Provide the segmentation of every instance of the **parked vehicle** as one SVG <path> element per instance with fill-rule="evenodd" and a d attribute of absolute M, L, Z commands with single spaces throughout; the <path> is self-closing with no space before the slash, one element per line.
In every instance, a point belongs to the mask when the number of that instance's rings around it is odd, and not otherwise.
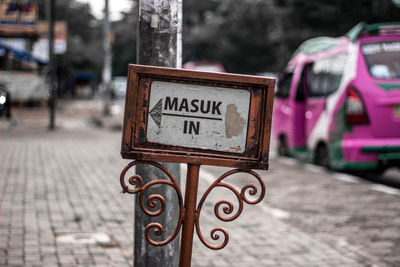
<path fill-rule="evenodd" d="M 218 62 L 210 61 L 189 61 L 183 65 L 183 69 L 187 69 L 194 70 L 212 72 L 225 72 L 225 70 L 222 64 Z"/>
<path fill-rule="evenodd" d="M 0 83 L 7 85 L 7 90 L 12 97 L 12 102 L 24 103 L 31 105 L 45 103 L 48 98 L 48 85 L 47 85 L 44 73 L 44 69 L 47 62 L 33 56 L 29 52 L 10 46 L 0 39 Z"/>
<path fill-rule="evenodd" d="M 298 48 L 289 62 L 280 80 L 275 99 L 273 127 L 279 154 L 292 156 L 327 167 L 340 170 L 377 170 L 381 171 L 390 166 L 400 166 L 400 22 L 392 23 L 369 24 L 361 23 L 354 27 L 347 35 L 338 38 L 320 37 L 306 41 Z"/>
<path fill-rule="evenodd" d="M 0 83 L 0 118 L 1 116 L 2 118 L 3 114 L 8 121 L 11 117 L 11 98 L 9 93 L 7 90 L 5 85 Z"/>
<path fill-rule="evenodd" d="M 125 98 L 127 86 L 127 78 L 123 76 L 117 76 L 115 77 L 114 77 L 111 83 L 112 85 L 112 94 L 114 98 L 121 99 Z"/>

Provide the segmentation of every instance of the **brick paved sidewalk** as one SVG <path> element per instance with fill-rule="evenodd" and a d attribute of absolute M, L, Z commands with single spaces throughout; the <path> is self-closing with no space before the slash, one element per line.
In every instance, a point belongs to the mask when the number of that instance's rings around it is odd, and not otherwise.
<path fill-rule="evenodd" d="M 120 140 L 121 134 L 105 128 L 101 129 L 86 127 L 82 127 L 78 122 L 79 128 L 66 128 L 51 132 L 41 125 L 32 130 L 23 127 L 10 130 L 0 129 L 0 266 L 132 266 L 133 258 L 133 196 L 121 194 L 119 179 L 120 170 L 128 163 L 119 156 Z M 341 247 L 334 247 L 315 237 L 292 226 L 273 215 L 274 209 L 264 203 L 253 206 L 245 205 L 243 214 L 233 223 L 222 223 L 214 218 L 212 204 L 205 205 L 201 219 L 203 235 L 208 238 L 210 227 L 222 226 L 228 229 L 230 236 L 229 243 L 225 249 L 218 251 L 209 250 L 195 237 L 192 266 L 384 266 L 375 259 L 362 256 L 359 248 L 348 245 Z M 114 239 L 110 245 L 61 243 L 58 236 L 69 233 L 106 233 Z M 200 191 L 204 190 L 209 183 L 208 179 L 201 179 Z M 213 203 L 221 198 L 221 194 L 215 194 L 208 199 Z M 208 176 L 207 171 L 202 171 L 202 176 Z"/>
<path fill-rule="evenodd" d="M 2 133 L 0 147 L 2 156 L 0 170 L 1 183 L 0 238 L 0 256 L 1 264 L 11 266 L 132 266 L 133 222 L 133 201 L 131 197 L 122 194 L 118 179 L 119 173 L 125 163 L 118 156 L 119 139 L 117 134 L 105 133 L 99 134 L 95 131 L 65 132 L 44 132 L 26 133 Z M 96 232 L 110 233 L 120 243 L 114 247 L 103 247 L 94 245 L 64 244 L 55 242 L 58 235 L 69 233 L 93 233 Z"/>

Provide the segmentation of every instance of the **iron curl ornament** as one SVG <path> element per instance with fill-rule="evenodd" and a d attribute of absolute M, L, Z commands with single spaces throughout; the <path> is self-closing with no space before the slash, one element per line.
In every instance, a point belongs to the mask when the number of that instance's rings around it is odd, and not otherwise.
<path fill-rule="evenodd" d="M 262 201 L 266 193 L 265 185 L 260 176 L 255 171 L 240 169 L 236 169 L 227 172 L 220 176 L 206 191 L 199 202 L 196 212 L 196 229 L 198 237 L 204 245 L 211 249 L 218 250 L 224 248 L 228 243 L 229 239 L 229 235 L 226 229 L 219 227 L 212 229 L 209 236 L 215 241 L 219 240 L 221 236 L 217 233 L 222 233 L 223 237 L 221 245 L 213 245 L 208 242 L 201 233 L 200 222 L 200 216 L 203 205 L 212 190 L 218 187 L 222 187 L 227 189 L 233 193 L 236 198 L 239 206 L 235 213 L 234 205 L 231 201 L 223 200 L 218 201 L 214 206 L 214 215 L 220 220 L 224 222 L 232 221 L 239 217 L 242 212 L 244 207 L 244 203 L 254 205 Z M 254 184 L 246 184 L 241 188 L 240 192 L 233 186 L 223 181 L 225 178 L 238 173 L 247 173 L 254 177 L 258 183 L 261 189 L 259 194 L 257 188 Z M 254 196 L 259 195 L 253 200 L 249 199 L 247 195 Z M 225 216 L 221 215 L 221 209 Z"/>
<path fill-rule="evenodd" d="M 152 194 L 145 199 L 146 191 L 153 186 L 158 185 L 164 185 L 172 187 L 175 191 L 178 197 L 179 207 L 179 218 L 174 232 L 168 238 L 163 241 L 154 241 L 150 236 L 151 231 L 156 236 L 161 236 L 164 231 L 164 226 L 158 223 L 154 222 L 146 226 L 145 231 L 145 236 L 148 242 L 156 246 L 162 246 L 172 241 L 178 234 L 184 222 L 186 206 L 186 202 L 184 206 L 181 190 L 176 180 L 170 172 L 164 167 L 158 163 L 150 161 L 133 161 L 124 168 L 120 177 L 120 181 L 123 193 L 138 194 L 140 206 L 142 210 L 146 215 L 154 217 L 163 213 L 166 208 L 166 201 L 164 197 L 158 194 Z M 195 210 L 194 219 L 194 225 L 198 236 L 202 243 L 210 249 L 217 250 L 224 248 L 229 243 L 229 234 L 227 230 L 221 227 L 216 227 L 210 231 L 210 238 L 215 241 L 220 240 L 220 234 L 224 235 L 221 244 L 217 245 L 213 245 L 206 240 L 201 232 L 200 221 L 201 210 L 207 198 L 214 189 L 219 188 L 226 188 L 233 194 L 237 201 L 238 207 L 236 211 L 233 202 L 226 200 L 218 200 L 214 206 L 214 214 L 220 221 L 227 222 L 232 221 L 239 217 L 243 210 L 245 203 L 254 205 L 262 201 L 266 191 L 264 183 L 259 175 L 255 172 L 251 170 L 239 169 L 234 169 L 223 174 L 210 185 L 201 198 Z M 143 178 L 136 174 L 132 175 L 128 180 L 129 184 L 135 188 L 131 190 L 125 182 L 125 176 L 129 169 L 139 164 L 149 164 L 159 169 L 167 175 L 169 180 L 162 179 L 151 181 L 145 184 Z M 259 186 L 252 184 L 246 184 L 239 190 L 224 180 L 228 177 L 238 173 L 247 174 L 254 177 Z M 155 211 L 149 210 L 144 203 L 150 208 Z M 248 198 L 253 195 L 254 199 Z"/>
<path fill-rule="evenodd" d="M 180 216 L 174 231 L 168 238 L 162 241 L 155 241 L 150 237 L 151 232 L 156 236 L 161 236 L 164 232 L 164 226 L 159 223 L 153 222 L 146 226 L 145 231 L 145 237 L 149 243 L 155 246 L 160 246 L 165 245 L 172 241 L 178 234 L 183 222 L 183 203 L 181 190 L 175 178 L 165 167 L 158 163 L 150 161 L 133 161 L 126 166 L 121 173 L 120 177 L 120 181 L 123 193 L 138 194 L 140 206 L 143 212 L 147 215 L 153 217 L 161 215 L 166 210 L 166 200 L 162 195 L 154 194 L 149 195 L 147 199 L 145 199 L 146 193 L 148 189 L 156 185 L 164 185 L 169 186 L 174 189 L 177 194 L 180 212 L 179 211 Z M 129 169 L 140 164 L 147 164 L 155 167 L 165 173 L 170 180 L 163 179 L 153 180 L 145 184 L 143 178 L 139 175 L 135 174 L 129 177 L 128 181 L 130 185 L 136 187 L 132 190 L 125 182 L 125 176 Z M 146 207 L 145 203 L 146 203 L 149 208 Z"/>

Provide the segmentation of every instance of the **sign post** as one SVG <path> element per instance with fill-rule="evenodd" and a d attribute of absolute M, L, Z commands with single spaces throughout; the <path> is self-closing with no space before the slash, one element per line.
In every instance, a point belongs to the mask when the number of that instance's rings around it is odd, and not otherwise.
<path fill-rule="evenodd" d="M 164 226 L 157 223 L 150 223 L 145 230 L 145 238 L 152 244 L 158 246 L 165 245 L 174 239 L 182 228 L 180 256 L 180 266 L 190 266 L 191 260 L 194 228 L 204 245 L 212 249 L 222 249 L 228 243 L 229 235 L 224 228 L 215 228 L 211 233 L 213 240 L 218 241 L 220 237 L 217 233 L 222 233 L 222 244 L 212 245 L 203 236 L 199 224 L 202 205 L 210 192 L 217 187 L 223 187 L 234 193 L 239 203 L 239 209 L 233 213 L 233 204 L 226 200 L 219 201 L 214 208 L 215 215 L 222 221 L 232 221 L 242 213 L 244 203 L 257 205 L 265 196 L 265 186 L 260 176 L 250 169 L 268 169 L 268 161 L 270 130 L 272 112 L 274 80 L 269 78 L 230 74 L 212 73 L 135 65 L 130 65 L 129 69 L 121 152 L 123 159 L 136 159 L 121 172 L 120 181 L 124 192 L 138 195 L 142 211 L 149 216 L 157 216 L 165 211 L 166 201 L 162 195 L 149 193 L 150 187 L 164 185 L 174 188 L 179 202 L 179 218 L 174 232 L 165 238 Z M 200 166 L 203 164 L 238 168 L 228 172 L 217 178 L 196 204 Z M 142 164 L 149 164 L 159 169 L 166 174 L 168 178 L 144 183 L 144 179 L 138 175 L 126 177 L 129 168 Z M 184 201 L 179 185 L 169 171 L 155 161 L 187 163 L 188 167 Z M 236 173 L 245 173 L 254 177 L 258 185 L 248 184 L 239 191 L 224 179 Z M 221 213 L 221 205 L 228 205 L 223 208 Z"/>

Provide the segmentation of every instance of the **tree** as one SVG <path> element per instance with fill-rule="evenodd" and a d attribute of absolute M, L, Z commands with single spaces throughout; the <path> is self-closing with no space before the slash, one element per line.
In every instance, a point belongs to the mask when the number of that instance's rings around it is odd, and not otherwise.
<path fill-rule="evenodd" d="M 207 59 L 220 61 L 229 72 L 252 73 L 262 70 L 263 68 L 272 67 L 276 54 L 270 51 L 274 49 L 277 26 L 273 17 L 273 11 L 271 1 L 251 0 L 226 0 L 221 2 L 216 10 L 205 12 L 205 18 L 202 25 L 194 26 L 194 29 L 186 31 L 190 34 L 184 37 L 184 45 L 185 59 Z"/>
<path fill-rule="evenodd" d="M 132 5 L 131 9 L 123 13 L 123 16 L 121 20 L 112 23 L 112 26 L 111 26 L 114 37 L 114 41 L 112 50 L 113 52 L 113 65 L 112 63 L 113 76 L 127 76 L 128 64 L 136 62 L 136 53 L 137 19 L 136 1 L 132 1 Z"/>
<path fill-rule="evenodd" d="M 391 0 L 350 0 L 316 0 L 312 1 L 300 0 L 223 0 L 217 1 L 209 0 L 205 1 L 187 0 L 184 3 L 184 60 L 200 60 L 204 59 L 220 61 L 229 72 L 248 73 L 257 73 L 267 71 L 277 71 L 281 70 L 297 47 L 305 40 L 318 36 L 342 36 L 360 21 L 371 23 L 399 20 L 400 7 Z"/>
<path fill-rule="evenodd" d="M 56 59 L 57 63 L 58 73 L 62 72 L 64 76 L 68 76 L 77 71 L 90 71 L 94 73 L 98 79 L 100 78 L 103 59 L 102 53 L 97 52 L 102 50 L 102 41 L 101 21 L 97 20 L 90 12 L 90 6 L 86 3 L 82 3 L 75 0 L 60 0 L 56 2 L 56 20 L 61 21 L 66 21 L 68 29 L 67 44 L 67 50 L 65 54 L 61 55 L 57 55 Z M 39 0 L 39 20 L 47 20 L 46 15 L 46 10 L 48 1 L 44 0 Z"/>
<path fill-rule="evenodd" d="M 221 62 L 228 72 L 243 73 L 257 73 L 269 71 L 281 71 L 296 48 L 305 40 L 318 36 L 342 36 L 355 25 L 361 21 L 371 23 L 389 21 L 396 21 L 400 12 L 400 7 L 391 0 L 335 0 L 316 0 L 312 1 L 296 0 L 185 0 L 183 4 L 183 51 L 184 62 L 191 60 L 211 60 Z M 73 0 L 59 0 L 57 4 L 57 19 L 68 21 L 68 50 L 66 54 L 58 58 L 59 66 L 71 71 L 84 70 L 90 70 L 94 72 L 100 77 L 103 57 L 98 51 L 102 51 L 102 37 L 101 22 L 91 15 L 89 5 Z M 136 7 L 138 1 L 132 0 L 132 8 L 125 13 L 120 21 L 113 22 L 111 27 L 114 34 L 113 55 L 113 76 L 126 76 L 128 64 L 136 62 L 135 48 L 136 42 L 137 14 Z M 45 0 L 39 0 L 40 6 L 40 18 L 45 19 Z"/>

